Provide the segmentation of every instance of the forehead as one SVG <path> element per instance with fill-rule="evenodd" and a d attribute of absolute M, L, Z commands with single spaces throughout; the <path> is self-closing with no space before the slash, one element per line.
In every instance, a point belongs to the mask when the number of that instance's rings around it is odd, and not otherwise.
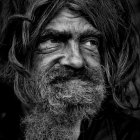
<path fill-rule="evenodd" d="M 62 10 L 61 10 L 57 16 L 53 19 L 51 21 L 47 26 L 46 29 L 51 29 L 56 30 L 61 32 L 62 31 L 68 31 L 74 33 L 74 34 L 83 32 L 88 30 L 92 30 L 96 32 L 99 31 L 91 25 L 85 18 L 78 15 L 73 12 L 68 10 L 69 9 L 64 9 Z"/>

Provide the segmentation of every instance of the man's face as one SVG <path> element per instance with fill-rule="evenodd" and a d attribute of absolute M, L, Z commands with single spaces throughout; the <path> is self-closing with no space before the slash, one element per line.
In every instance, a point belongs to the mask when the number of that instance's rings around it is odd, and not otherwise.
<path fill-rule="evenodd" d="M 40 38 L 40 43 L 34 55 L 33 67 L 31 71 L 33 79 L 35 84 L 30 84 L 26 89 L 32 88 L 33 90 L 28 91 L 34 91 L 34 95 L 38 103 L 36 103 L 36 108 L 31 116 L 28 116 L 25 121 L 26 121 L 28 125 L 26 137 L 29 139 L 32 137 L 32 139 L 45 139 L 46 137 L 53 137 L 54 139 L 59 137 L 70 138 L 71 134 L 70 135 L 71 130 L 76 124 L 78 122 L 89 115 L 93 116 L 99 110 L 104 97 L 105 90 L 104 81 L 103 75 L 100 63 L 100 59 L 98 50 L 99 44 L 99 38 L 100 32 L 96 29 L 87 21 L 84 18 L 77 15 L 66 9 L 64 9 L 49 23 L 43 31 Z M 50 131 L 54 135 L 51 136 L 46 132 Z M 30 123 L 33 121 L 35 123 Z"/>
<path fill-rule="evenodd" d="M 39 70 L 44 66 L 48 68 L 49 69 L 55 65 L 56 64 L 60 65 L 61 66 L 69 66 L 73 68 L 78 69 L 86 65 L 91 69 L 95 67 L 100 66 L 98 48 L 99 43 L 98 36 L 99 34 L 100 36 L 100 32 L 96 29 L 83 18 L 67 10 L 62 10 L 58 15 L 57 17 L 56 17 L 47 25 L 42 34 L 44 33 L 44 39 L 46 36 L 46 41 L 45 41 L 39 45 L 39 51 L 43 53 L 41 55 L 37 55 L 34 61 L 34 69 L 38 71 Z"/>

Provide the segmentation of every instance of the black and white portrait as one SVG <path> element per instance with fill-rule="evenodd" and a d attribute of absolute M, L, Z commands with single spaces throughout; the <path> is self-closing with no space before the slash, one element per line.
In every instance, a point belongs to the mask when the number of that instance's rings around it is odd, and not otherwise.
<path fill-rule="evenodd" d="M 0 109 L 0 140 L 94 140 L 140 140 L 140 35 L 139 37 L 140 26 L 139 1 L 132 2 L 128 0 L 0 0 Z"/>

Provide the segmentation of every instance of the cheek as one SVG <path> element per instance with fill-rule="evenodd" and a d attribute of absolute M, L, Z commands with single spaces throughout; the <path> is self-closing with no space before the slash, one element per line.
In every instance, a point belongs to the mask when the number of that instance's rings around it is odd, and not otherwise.
<path fill-rule="evenodd" d="M 37 71 L 41 70 L 41 68 L 45 66 L 45 67 L 49 69 L 50 68 L 56 64 L 60 62 L 59 61 L 63 56 L 65 54 L 58 52 L 57 53 L 45 54 L 38 54 L 34 55 L 33 64 L 32 71 Z"/>
<path fill-rule="evenodd" d="M 97 57 L 87 54 L 89 55 L 86 55 L 84 56 L 86 63 L 87 64 L 89 68 L 100 67 L 100 61 L 99 57 L 95 56 Z"/>

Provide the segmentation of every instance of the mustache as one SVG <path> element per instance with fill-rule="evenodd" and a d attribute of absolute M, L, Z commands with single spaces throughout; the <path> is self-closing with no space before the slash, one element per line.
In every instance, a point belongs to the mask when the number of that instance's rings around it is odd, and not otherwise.
<path fill-rule="evenodd" d="M 91 69 L 87 67 L 83 67 L 79 69 L 77 69 L 67 66 L 61 66 L 55 67 L 55 66 L 48 71 L 47 70 L 45 67 L 43 67 L 40 74 L 38 75 L 42 76 L 39 78 L 43 77 L 47 79 L 46 80 L 47 84 L 51 84 L 64 83 L 67 81 L 76 79 L 80 79 L 82 81 L 88 81 L 93 83 L 93 84 L 95 83 L 96 85 L 101 83 L 102 80 L 103 82 L 103 78 L 102 69 L 99 67 L 95 67 L 92 69 Z"/>
<path fill-rule="evenodd" d="M 102 67 L 95 67 L 91 69 L 92 68 L 86 67 L 86 66 L 79 69 L 75 69 L 71 67 L 67 66 L 59 65 L 55 65 L 48 70 L 47 66 L 44 66 L 40 68 L 40 71 L 35 71 L 37 72 L 33 73 L 31 78 L 30 79 L 22 78 L 24 77 L 19 77 L 18 84 L 20 92 L 31 102 L 35 103 L 39 103 L 44 102 L 45 99 L 54 96 L 55 98 L 56 94 L 54 93 L 58 93 L 57 88 L 60 92 L 63 91 L 65 92 L 61 92 L 63 93 L 68 91 L 67 86 L 71 87 L 70 83 L 73 84 L 75 90 L 78 90 L 78 92 L 82 91 L 83 92 L 88 93 L 98 85 L 105 85 Z M 80 85 L 78 88 L 78 84 L 81 84 L 81 88 Z M 68 85 L 65 87 L 63 86 Z M 89 85 L 89 89 L 88 87 Z"/>
<path fill-rule="evenodd" d="M 34 82 L 29 84 L 27 83 L 25 89 L 32 89 L 33 92 L 28 93 L 31 97 L 31 93 L 33 93 L 32 99 L 34 100 L 35 105 L 30 115 L 26 116 L 23 123 L 26 127 L 25 136 L 26 134 L 26 140 L 35 139 L 39 140 L 48 139 L 69 139 L 72 135 L 72 129 L 78 121 L 83 119 L 87 119 L 93 116 L 97 113 L 101 106 L 101 104 L 104 98 L 104 80 L 102 70 L 100 67 L 95 67 L 91 69 L 87 67 L 84 67 L 80 69 L 75 69 L 71 67 L 65 66 L 53 66 L 49 71 L 44 65 L 40 71 L 36 73 Z M 102 88 L 98 87 L 101 86 Z"/>
<path fill-rule="evenodd" d="M 42 67 L 40 73 L 38 73 L 36 82 L 35 91 L 37 91 L 36 94 L 38 98 L 38 101 L 42 102 L 44 100 L 48 100 L 49 102 L 49 104 L 55 104 L 55 106 L 61 105 L 67 103 L 65 104 L 72 103 L 76 104 L 79 102 L 83 103 L 84 102 L 90 102 L 92 99 L 94 102 L 94 94 L 98 94 L 95 92 L 99 92 L 96 89 L 98 84 L 99 85 L 104 85 L 104 80 L 101 68 L 99 67 L 95 67 L 94 69 L 90 69 L 86 67 L 84 67 L 80 69 L 75 69 L 71 67 L 65 66 L 54 66 L 53 68 L 48 71 L 45 66 L 43 69 Z"/>

